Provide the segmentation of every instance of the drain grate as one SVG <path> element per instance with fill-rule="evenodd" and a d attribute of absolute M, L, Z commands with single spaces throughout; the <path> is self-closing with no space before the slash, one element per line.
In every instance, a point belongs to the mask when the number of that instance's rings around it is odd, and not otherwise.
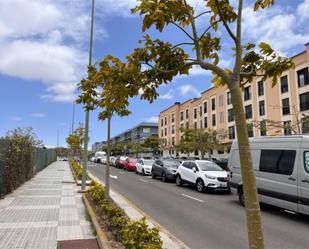
<path fill-rule="evenodd" d="M 57 249 L 100 249 L 100 248 L 96 239 L 83 239 L 79 240 L 74 240 L 58 241 L 57 245 Z"/>

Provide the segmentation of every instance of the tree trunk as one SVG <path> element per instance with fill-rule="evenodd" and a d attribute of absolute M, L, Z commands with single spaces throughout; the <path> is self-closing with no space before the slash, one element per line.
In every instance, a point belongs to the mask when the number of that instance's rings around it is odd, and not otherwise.
<path fill-rule="evenodd" d="M 107 149 L 106 164 L 106 168 L 105 185 L 105 195 L 106 199 L 109 199 L 110 195 L 110 165 L 109 161 L 110 155 L 110 121 L 111 119 L 110 114 L 107 120 L 108 122 L 107 143 Z"/>
<path fill-rule="evenodd" d="M 259 201 L 257 192 L 256 181 L 252 161 L 247 130 L 247 126 L 242 99 L 242 96 L 240 88 L 239 79 L 232 79 L 231 83 L 229 86 L 231 93 L 233 107 L 236 123 L 236 127 L 237 135 L 242 178 L 243 184 L 243 189 L 245 200 L 245 207 L 247 219 L 247 228 L 249 244 L 249 249 L 264 249 L 264 240 L 262 222 Z"/>

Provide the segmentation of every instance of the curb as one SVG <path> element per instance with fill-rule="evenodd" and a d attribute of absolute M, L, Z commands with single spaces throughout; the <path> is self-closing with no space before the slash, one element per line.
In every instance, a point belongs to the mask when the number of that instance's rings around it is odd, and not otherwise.
<path fill-rule="evenodd" d="M 80 180 L 78 180 L 78 179 L 73 168 L 72 167 L 70 162 L 68 162 L 72 173 L 73 175 L 74 180 L 76 184 L 76 185 L 80 186 L 82 185 L 82 181 Z M 91 184 L 91 180 L 86 180 L 86 186 L 89 186 Z"/>
<path fill-rule="evenodd" d="M 147 224 L 151 227 L 155 227 L 155 226 L 159 227 L 160 231 L 160 235 L 163 242 L 163 248 L 166 249 L 190 249 L 185 243 L 176 237 L 158 223 L 151 218 L 150 216 L 145 213 L 138 207 L 133 203 L 125 197 L 119 193 L 111 189 L 110 190 L 110 196 L 117 205 L 123 209 L 129 217 L 133 220 L 138 220 L 142 218 L 142 217 L 146 217 Z M 103 181 L 99 180 L 99 179 L 89 172 L 88 171 L 88 176 L 92 179 L 100 183 L 100 184 L 105 185 Z"/>
<path fill-rule="evenodd" d="M 96 231 L 97 235 L 96 237 L 100 248 L 103 249 L 111 249 L 107 238 L 104 231 L 102 230 L 100 226 L 97 218 L 95 212 L 89 202 L 85 194 L 83 194 L 82 198 L 85 205 L 87 211 L 93 224 Z"/>

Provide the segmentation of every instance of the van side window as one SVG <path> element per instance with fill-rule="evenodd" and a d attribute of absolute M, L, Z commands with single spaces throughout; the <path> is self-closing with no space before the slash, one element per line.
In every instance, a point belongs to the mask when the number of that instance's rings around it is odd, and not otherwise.
<path fill-rule="evenodd" d="M 294 164 L 295 160 L 296 152 L 295 150 L 261 150 L 260 165 L 259 164 L 260 171 L 265 172 L 273 173 L 277 174 L 290 175 L 293 173 Z"/>
<path fill-rule="evenodd" d="M 309 173 L 309 151 L 305 151 L 304 154 L 304 166 L 307 173 Z"/>

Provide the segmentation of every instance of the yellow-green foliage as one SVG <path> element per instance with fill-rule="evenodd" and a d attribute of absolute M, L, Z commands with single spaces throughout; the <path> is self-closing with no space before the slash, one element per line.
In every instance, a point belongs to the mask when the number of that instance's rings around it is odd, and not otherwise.
<path fill-rule="evenodd" d="M 89 195 L 93 201 L 101 210 L 105 215 L 107 219 L 108 224 L 116 238 L 123 243 L 124 247 L 128 249 L 162 249 L 162 242 L 160 238 L 158 228 L 154 228 L 150 229 L 145 222 L 145 217 L 139 221 L 130 221 L 126 215 L 124 210 L 117 206 L 113 201 L 105 199 L 105 191 L 104 187 L 100 184 L 94 181 L 92 181 L 91 185 L 88 191 Z"/>
<path fill-rule="evenodd" d="M 79 181 L 80 179 L 81 181 L 82 175 L 82 169 L 81 165 L 77 162 L 73 160 L 71 160 L 70 163 L 73 169 L 75 174 Z"/>

